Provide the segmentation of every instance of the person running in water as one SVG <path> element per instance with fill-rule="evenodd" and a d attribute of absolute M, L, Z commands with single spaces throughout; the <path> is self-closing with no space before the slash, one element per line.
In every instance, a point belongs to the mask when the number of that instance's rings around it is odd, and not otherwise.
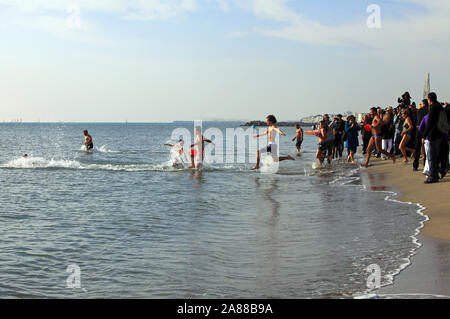
<path fill-rule="evenodd" d="M 176 145 L 167 143 L 162 145 L 170 147 L 175 151 L 176 155 L 175 159 L 174 157 L 173 166 L 175 166 L 182 165 L 187 158 L 183 148 L 184 144 L 184 143 L 183 139 L 180 139 Z"/>
<path fill-rule="evenodd" d="M 303 130 L 298 123 L 295 125 L 296 129 L 296 136 L 291 140 L 294 141 L 297 139 L 296 146 L 298 152 L 302 151 L 301 150 L 301 146 L 303 141 Z"/>
<path fill-rule="evenodd" d="M 388 157 L 392 158 L 394 165 L 396 161 L 396 156 L 393 154 L 391 154 L 386 151 L 382 149 L 382 144 L 381 127 L 383 123 L 377 113 L 377 108 L 370 108 L 370 112 L 373 118 L 371 127 L 372 129 L 372 137 L 370 140 L 366 153 L 366 162 L 360 166 L 368 168 L 369 162 L 373 148 L 375 147 L 378 152 L 387 156 Z"/>
<path fill-rule="evenodd" d="M 256 165 L 251 170 L 256 170 L 260 168 L 260 156 L 262 152 L 270 153 L 274 161 L 280 162 L 286 160 L 291 160 L 296 161 L 293 157 L 289 155 L 285 157 L 278 157 L 278 146 L 276 143 L 276 135 L 277 131 L 280 135 L 286 136 L 286 134 L 276 126 L 277 121 L 274 115 L 270 115 L 266 117 L 266 122 L 269 127 L 264 133 L 254 136 L 254 138 L 259 138 L 257 137 L 268 135 L 269 137 L 269 143 L 267 146 L 263 147 L 257 151 Z"/>
<path fill-rule="evenodd" d="M 88 130 L 84 130 L 83 132 L 85 137 L 85 144 L 87 152 L 92 150 L 94 146 L 93 144 L 93 140 L 91 136 L 90 134 L 89 136 Z"/>
<path fill-rule="evenodd" d="M 209 143 L 215 146 L 215 142 L 214 144 L 211 140 L 205 138 L 202 134 L 202 130 L 201 126 L 197 126 L 194 128 L 195 140 L 194 144 L 191 144 L 191 166 L 188 167 L 190 168 L 194 168 L 198 169 L 202 166 L 204 158 L 204 154 L 205 142 Z"/>

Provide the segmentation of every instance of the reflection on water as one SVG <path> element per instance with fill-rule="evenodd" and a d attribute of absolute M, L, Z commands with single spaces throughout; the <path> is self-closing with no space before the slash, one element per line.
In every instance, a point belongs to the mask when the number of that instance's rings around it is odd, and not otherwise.
<path fill-rule="evenodd" d="M 204 182 L 203 177 L 202 171 L 200 170 L 192 170 L 191 175 L 190 173 L 190 178 L 192 182 L 192 185 L 194 189 L 199 189 L 203 183 Z"/>
<path fill-rule="evenodd" d="M 361 178 L 363 182 L 367 187 L 368 190 L 373 191 L 387 191 L 388 189 L 386 176 L 383 174 L 374 174 L 370 172 L 366 171 L 365 170 L 362 174 L 361 172 Z"/>
<path fill-rule="evenodd" d="M 261 181 L 261 177 L 256 177 L 255 180 L 256 188 L 262 193 L 264 200 L 268 202 L 270 204 L 271 212 L 273 216 L 278 216 L 279 214 L 280 207 L 280 203 L 274 199 L 274 195 L 278 189 L 279 188 L 278 184 L 279 180 L 275 178 L 271 179 L 269 183 L 268 182 L 269 187 L 263 187 Z"/>

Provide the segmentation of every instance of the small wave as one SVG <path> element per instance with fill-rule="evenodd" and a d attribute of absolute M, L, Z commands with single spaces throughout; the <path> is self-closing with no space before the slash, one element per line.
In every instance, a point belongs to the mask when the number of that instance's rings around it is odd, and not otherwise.
<path fill-rule="evenodd" d="M 81 164 L 77 161 L 73 160 L 58 160 L 52 159 L 48 160 L 40 157 L 30 157 L 26 158 L 22 157 L 17 159 L 12 160 L 7 163 L 0 166 L 0 167 L 5 168 L 27 169 L 40 168 L 70 168 L 74 169 L 81 168 Z"/>
<path fill-rule="evenodd" d="M 21 157 L 0 165 L 0 168 L 9 169 L 68 169 L 113 171 L 136 172 L 154 171 L 161 172 L 169 172 L 186 170 L 190 170 L 187 162 L 181 162 L 171 159 L 166 162 L 159 164 L 147 163 L 149 164 L 138 163 L 134 164 L 130 163 L 126 164 L 114 163 L 98 163 L 80 162 L 75 160 L 61 159 L 47 159 L 40 157 L 31 157 L 25 158 Z M 247 170 L 247 168 L 239 165 L 225 165 L 221 166 L 204 163 L 202 170 L 205 171 L 227 171 L 234 170 L 238 171 Z"/>

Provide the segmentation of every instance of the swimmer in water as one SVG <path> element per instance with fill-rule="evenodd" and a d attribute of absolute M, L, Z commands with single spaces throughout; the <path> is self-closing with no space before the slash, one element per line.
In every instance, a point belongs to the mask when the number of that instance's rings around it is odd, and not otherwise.
<path fill-rule="evenodd" d="M 303 140 L 303 130 L 298 123 L 295 125 L 296 129 L 296 136 L 291 140 L 293 141 L 297 140 L 296 145 L 297 151 L 299 152 L 301 151 L 301 147 Z"/>
<path fill-rule="evenodd" d="M 262 152 L 271 153 L 273 160 L 279 162 L 286 160 L 290 160 L 295 161 L 293 157 L 289 155 L 285 157 L 278 157 L 278 146 L 276 143 L 276 132 L 286 137 L 286 134 L 276 126 L 277 121 L 274 115 L 270 115 L 266 117 L 266 122 L 269 127 L 264 133 L 253 136 L 256 138 L 262 136 L 268 135 L 269 139 L 269 144 L 262 148 L 257 151 L 256 165 L 251 170 L 256 170 L 260 168 L 260 156 Z"/>
<path fill-rule="evenodd" d="M 174 166 L 182 165 L 184 162 L 185 159 L 187 162 L 187 157 L 184 151 L 183 146 L 184 148 L 184 143 L 183 139 L 180 139 L 177 144 L 164 144 L 162 145 L 167 146 L 173 148 L 177 155 L 174 160 L 173 165 Z"/>
<path fill-rule="evenodd" d="M 194 168 L 198 169 L 202 166 L 204 158 L 204 154 L 205 142 L 209 143 L 215 146 L 215 142 L 214 144 L 211 140 L 205 138 L 202 134 L 202 130 L 201 126 L 197 126 L 194 128 L 195 140 L 194 144 L 191 144 L 191 166 L 188 167 L 190 168 Z"/>
<path fill-rule="evenodd" d="M 327 158 L 327 149 L 328 151 L 327 145 L 327 141 L 328 127 L 328 123 L 325 119 L 320 122 L 320 127 L 319 131 L 316 135 L 318 138 L 318 148 L 316 153 L 316 157 L 318 161 L 319 165 L 319 167 L 322 167 L 325 158 Z"/>
<path fill-rule="evenodd" d="M 86 149 L 87 151 L 91 151 L 93 148 L 94 147 L 93 142 L 91 135 L 89 135 L 88 130 L 84 130 L 83 132 L 85 137 L 85 143 Z"/>

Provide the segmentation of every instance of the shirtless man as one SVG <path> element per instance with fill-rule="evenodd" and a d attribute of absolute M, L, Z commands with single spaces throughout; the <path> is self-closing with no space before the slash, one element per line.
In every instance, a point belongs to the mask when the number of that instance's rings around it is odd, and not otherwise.
<path fill-rule="evenodd" d="M 296 146 L 298 152 L 302 151 L 301 150 L 301 146 L 303 141 L 303 129 L 299 126 L 301 125 L 297 124 L 295 125 L 296 129 L 296 136 L 291 140 L 294 141 L 297 139 Z"/>
<path fill-rule="evenodd" d="M 194 128 L 195 140 L 194 144 L 191 144 L 191 166 L 188 167 L 190 168 L 194 168 L 198 169 L 202 166 L 204 158 L 204 154 L 205 142 L 209 143 L 215 146 L 215 142 L 214 144 L 211 140 L 205 138 L 202 134 L 202 130 L 201 126 L 197 126 Z"/>
<path fill-rule="evenodd" d="M 320 127 L 319 132 L 315 135 L 317 135 L 319 144 L 318 143 L 318 148 L 316 153 L 316 157 L 319 163 L 320 167 L 322 167 L 324 160 L 327 156 L 327 149 L 328 151 L 327 142 L 328 127 L 328 123 L 325 119 L 320 122 Z"/>
<path fill-rule="evenodd" d="M 275 138 L 277 132 L 285 137 L 287 135 L 276 126 L 277 120 L 272 114 L 266 117 L 266 122 L 269 127 L 264 133 L 253 136 L 256 138 L 262 136 L 269 135 L 269 144 L 257 151 L 257 155 L 256 164 L 251 170 L 256 170 L 260 168 L 260 154 L 263 152 L 271 153 L 273 160 L 279 162 L 286 160 L 291 160 L 296 161 L 293 157 L 289 155 L 286 157 L 277 157 L 278 152 L 277 151 L 278 146 L 277 146 Z"/>
<path fill-rule="evenodd" d="M 366 162 L 360 166 L 367 168 L 369 163 L 370 157 L 374 146 L 378 152 L 387 156 L 388 157 L 392 158 L 394 165 L 396 161 L 396 156 L 382 149 L 382 144 L 381 127 L 383 123 L 377 113 L 377 108 L 370 108 L 370 112 L 373 118 L 371 127 L 372 129 L 372 137 L 368 145 L 366 153 Z"/>
<path fill-rule="evenodd" d="M 93 141 L 91 135 L 89 135 L 87 130 L 84 130 L 85 142 L 86 149 L 87 151 L 91 151 L 92 150 L 94 146 L 93 145 Z"/>

